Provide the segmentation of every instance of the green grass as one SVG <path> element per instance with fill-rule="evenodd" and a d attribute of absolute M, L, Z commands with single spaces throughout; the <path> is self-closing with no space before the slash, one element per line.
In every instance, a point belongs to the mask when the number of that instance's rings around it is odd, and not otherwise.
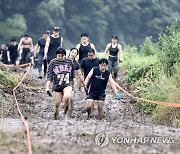
<path fill-rule="evenodd" d="M 13 72 L 7 71 L 0 69 L 0 88 L 4 88 L 8 87 L 12 88 L 16 85 L 17 85 L 18 82 L 20 77 L 18 74 Z"/>

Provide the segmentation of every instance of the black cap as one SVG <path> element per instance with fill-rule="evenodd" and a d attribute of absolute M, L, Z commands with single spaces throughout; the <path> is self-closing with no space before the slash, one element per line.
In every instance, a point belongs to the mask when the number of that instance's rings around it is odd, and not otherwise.
<path fill-rule="evenodd" d="M 113 35 L 112 38 L 117 39 L 119 38 L 115 35 Z"/>
<path fill-rule="evenodd" d="M 60 28 L 58 27 L 53 27 L 53 30 L 56 31 L 60 31 Z"/>

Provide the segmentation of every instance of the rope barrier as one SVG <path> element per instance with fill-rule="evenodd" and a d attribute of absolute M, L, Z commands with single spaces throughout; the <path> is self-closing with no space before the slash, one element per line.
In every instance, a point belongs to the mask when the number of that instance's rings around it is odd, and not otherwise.
<path fill-rule="evenodd" d="M 136 99 L 134 100 L 138 100 L 151 103 L 154 104 L 166 106 L 173 107 L 178 107 L 179 109 L 180 105 L 180 101 L 179 103 L 177 102 L 173 103 L 175 102 L 168 102 L 156 101 L 142 98 L 134 96 L 128 92 L 118 85 L 117 86 L 118 88 L 130 97 Z"/>
<path fill-rule="evenodd" d="M 13 94 L 16 104 L 17 108 L 21 118 L 22 122 L 23 122 L 26 129 L 27 140 L 28 148 L 28 153 L 31 154 L 32 154 L 32 146 L 30 136 L 29 126 L 27 121 L 24 117 L 19 107 L 19 106 L 16 96 L 15 90 L 20 86 L 27 75 L 31 67 L 31 63 L 28 63 L 24 64 L 15 66 L 3 64 L 0 64 L 1 65 L 5 65 L 3 66 L 12 68 L 13 67 L 18 68 L 26 66 L 29 66 L 26 71 L 19 83 L 15 86 L 13 90 Z"/>

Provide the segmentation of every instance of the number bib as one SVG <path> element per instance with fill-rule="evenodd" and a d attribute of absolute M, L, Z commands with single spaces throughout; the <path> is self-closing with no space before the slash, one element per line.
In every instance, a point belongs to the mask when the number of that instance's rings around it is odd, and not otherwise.
<path fill-rule="evenodd" d="M 57 85 L 66 85 L 70 83 L 70 73 L 65 73 L 67 74 L 58 74 L 57 77 L 59 80 L 59 84 Z"/>

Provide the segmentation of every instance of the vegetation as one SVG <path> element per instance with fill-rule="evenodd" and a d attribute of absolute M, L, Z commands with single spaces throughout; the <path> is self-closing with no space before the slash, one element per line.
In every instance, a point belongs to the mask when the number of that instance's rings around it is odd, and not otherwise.
<path fill-rule="evenodd" d="M 161 33 L 167 25 L 169 25 L 175 19 L 179 19 L 180 7 L 180 0 L 165 1 L 161 0 L 156 1 L 152 0 L 118 0 L 114 1 L 108 0 L 82 0 L 84 1 L 69 0 L 20 0 L 16 2 L 9 0 L 4 1 L 0 0 L 1 11 L 0 12 L 0 42 L 9 41 L 11 37 L 15 37 L 18 39 L 23 36 L 25 32 L 28 32 L 33 39 L 35 44 L 44 31 L 51 30 L 53 26 L 61 26 L 61 33 L 64 38 L 64 45 L 66 48 L 70 48 L 79 42 L 80 34 L 83 32 L 87 32 L 98 50 L 99 51 L 103 50 L 105 46 L 110 40 L 112 35 L 116 34 L 119 38 L 120 42 L 124 44 L 129 44 L 139 46 L 146 37 L 152 36 L 152 41 L 157 40 L 157 34 Z"/>
<path fill-rule="evenodd" d="M 7 87 L 12 88 L 13 88 L 18 84 L 19 78 L 20 78 L 18 74 L 13 72 L 2 70 L 0 67 L 0 88 L 9 88 Z"/>
<path fill-rule="evenodd" d="M 174 21 L 171 26 L 167 28 L 166 32 L 159 35 L 159 41 L 156 43 L 152 43 L 150 38 L 146 38 L 143 44 L 140 49 L 140 53 L 137 52 L 137 48 L 128 46 L 125 48 L 124 61 L 123 65 L 121 67 L 127 71 L 127 73 L 124 79 L 126 82 L 132 85 L 132 89 L 134 94 L 144 98 L 158 101 L 173 102 L 180 102 L 180 52 L 179 54 L 180 48 L 179 44 L 180 40 L 180 21 Z M 158 123 L 165 124 L 169 124 L 179 126 L 180 124 L 180 110 L 176 108 L 166 107 L 143 102 L 139 102 L 139 107 L 144 110 L 144 112 L 148 114 L 152 114 L 152 116 Z"/>

